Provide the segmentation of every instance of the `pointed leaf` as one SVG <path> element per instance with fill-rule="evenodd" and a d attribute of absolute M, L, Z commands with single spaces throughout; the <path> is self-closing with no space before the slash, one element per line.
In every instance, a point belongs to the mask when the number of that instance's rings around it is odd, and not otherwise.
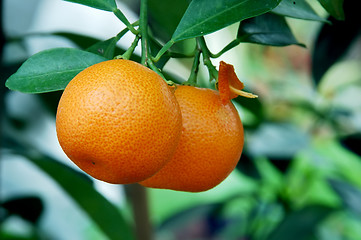
<path fill-rule="evenodd" d="M 172 41 L 176 42 L 182 40 L 205 35 L 214 32 L 239 21 L 265 13 L 273 9 L 279 4 L 281 0 L 259 0 L 255 1 L 243 0 L 197 0 L 191 2 L 175 31 L 172 37 Z"/>
<path fill-rule="evenodd" d="M 32 162 L 55 180 L 59 185 L 85 212 L 99 227 L 109 239 L 116 239 L 123 240 L 134 239 L 131 228 L 121 214 L 120 210 L 118 209 L 99 193 L 96 191 L 86 178 L 71 168 L 51 158 L 43 156 L 39 157 L 27 156 Z"/>
<path fill-rule="evenodd" d="M 293 212 L 286 216 L 284 220 L 277 226 L 267 239 L 268 240 L 289 240 L 291 235 L 293 240 L 301 240 L 308 239 L 314 232 L 320 223 L 330 214 L 335 210 L 329 207 L 318 205 L 311 205 L 297 211 Z"/>
<path fill-rule="evenodd" d="M 64 0 L 70 2 L 77 3 L 94 8 L 111 12 L 116 10 L 117 8 L 115 1 L 116 0 Z"/>
<path fill-rule="evenodd" d="M 107 60 L 101 56 L 77 49 L 67 48 L 54 48 L 56 49 L 45 50 L 34 55 L 25 61 L 15 74 L 14 74 L 6 81 L 6 85 L 9 89 L 27 93 L 39 93 L 63 90 L 71 79 L 76 76 L 79 72 L 92 65 Z"/>
<path fill-rule="evenodd" d="M 343 20 L 345 17 L 344 11 L 343 10 L 343 6 L 344 0 L 319 0 L 319 1 L 321 4 L 327 11 L 330 15 L 339 20 Z M 357 2 L 356 0 L 355 2 Z"/>
<path fill-rule="evenodd" d="M 267 13 L 253 18 L 247 19 L 241 22 L 238 30 L 238 34 L 237 38 L 242 42 L 256 43 L 259 44 L 277 46 L 284 46 L 294 44 L 301 46 L 305 46 L 296 40 L 289 27 L 284 17 L 269 13 Z"/>
<path fill-rule="evenodd" d="M 327 20 L 318 16 L 314 10 L 312 8 L 305 0 L 283 0 L 276 8 L 272 10 L 272 12 L 281 15 L 289 17 L 302 19 L 327 22 Z"/>

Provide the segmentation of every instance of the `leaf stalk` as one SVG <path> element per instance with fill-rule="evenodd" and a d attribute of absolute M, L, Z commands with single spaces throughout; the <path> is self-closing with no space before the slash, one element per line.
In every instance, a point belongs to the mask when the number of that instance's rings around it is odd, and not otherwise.
<path fill-rule="evenodd" d="M 204 66 L 205 65 L 208 69 L 210 81 L 218 78 L 218 72 L 214 65 L 212 63 L 210 59 L 212 54 L 209 50 L 207 46 L 205 41 L 204 36 L 202 36 L 197 38 L 197 42 L 202 52 Z"/>
<path fill-rule="evenodd" d="M 128 20 L 124 14 L 118 9 L 115 9 L 113 12 L 120 21 L 124 23 L 129 30 L 134 34 L 137 35 L 138 33 L 138 32 Z"/>
<path fill-rule="evenodd" d="M 198 47 L 195 53 L 192 67 L 190 75 L 188 79 L 184 84 L 187 85 L 196 86 L 197 84 L 197 78 L 199 69 L 200 59 L 201 51 Z"/>
<path fill-rule="evenodd" d="M 139 25 L 141 37 L 141 64 L 146 65 L 148 61 L 149 56 L 148 33 L 148 8 L 147 10 L 148 4 L 148 0 L 141 0 L 140 7 L 140 14 Z"/>
<path fill-rule="evenodd" d="M 140 37 L 140 36 L 138 33 L 135 37 L 135 38 L 131 45 L 126 51 L 126 52 L 119 57 L 120 58 L 129 60 L 134 51 L 138 44 Z"/>
<path fill-rule="evenodd" d="M 156 58 L 155 56 L 152 60 L 155 62 L 158 62 L 163 55 L 173 46 L 174 42 L 175 41 L 171 40 L 167 42 L 159 51 L 156 56 Z"/>

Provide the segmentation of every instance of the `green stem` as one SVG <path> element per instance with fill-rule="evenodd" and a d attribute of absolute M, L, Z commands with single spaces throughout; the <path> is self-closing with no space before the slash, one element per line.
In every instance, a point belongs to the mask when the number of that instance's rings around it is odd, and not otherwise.
<path fill-rule="evenodd" d="M 125 59 L 129 60 L 134 51 L 138 44 L 140 37 L 139 33 L 135 38 L 131 45 L 126 51 L 125 53 L 118 57 L 119 58 Z"/>
<path fill-rule="evenodd" d="M 116 39 L 120 40 L 129 30 L 130 29 L 126 28 L 124 29 L 116 35 Z"/>
<path fill-rule="evenodd" d="M 200 59 L 201 51 L 202 50 L 198 49 L 197 50 L 195 53 L 194 59 L 190 75 L 188 79 L 184 84 L 187 85 L 196 86 L 197 84 L 197 77 L 199 69 Z"/>
<path fill-rule="evenodd" d="M 129 49 L 122 55 L 115 56 L 115 59 L 129 59 L 131 55 L 134 51 L 135 47 L 136 47 L 140 37 L 139 34 L 137 34 L 134 41 L 133 42 Z M 129 28 L 126 28 L 124 29 L 116 35 L 116 40 L 119 41 L 129 30 Z M 132 26 L 137 26 L 139 25 L 139 21 L 137 21 L 133 23 L 132 22 Z"/>
<path fill-rule="evenodd" d="M 155 62 L 158 62 L 163 55 L 172 47 L 175 42 L 171 40 L 165 44 L 159 51 L 155 57 L 151 59 Z M 193 51 L 189 53 L 183 53 L 173 52 L 169 51 L 168 54 L 169 57 L 174 58 L 191 58 L 195 56 L 195 52 L 197 48 L 195 48 L 194 51 Z M 155 41 L 157 40 L 152 40 Z"/>
<path fill-rule="evenodd" d="M 148 19 L 147 6 L 148 0 L 141 0 L 140 7 L 140 16 L 139 23 L 141 38 L 141 64 L 146 65 L 146 64 L 148 61 L 149 55 L 148 57 L 149 52 L 148 39 Z"/>
<path fill-rule="evenodd" d="M 175 41 L 171 40 L 167 42 L 159 51 L 156 56 L 156 57 L 153 58 L 154 63 L 155 62 L 159 61 L 159 60 L 170 48 L 171 47 L 173 46 L 174 42 Z"/>
<path fill-rule="evenodd" d="M 210 80 L 217 79 L 218 77 L 218 72 L 214 65 L 212 63 L 210 59 L 212 54 L 209 50 L 206 44 L 204 37 L 203 36 L 197 38 L 197 41 L 202 52 L 203 58 L 203 62 L 204 64 L 208 69 Z"/>
<path fill-rule="evenodd" d="M 134 216 L 136 240 L 154 240 L 152 224 L 150 220 L 149 211 L 147 192 L 146 188 L 138 184 L 126 185 L 125 189 L 127 197 L 131 203 L 132 207 L 133 216 Z"/>
<path fill-rule="evenodd" d="M 200 36 L 202 37 L 198 37 L 196 38 L 197 42 L 197 43 L 202 51 L 203 55 L 205 55 L 209 57 L 211 54 L 212 56 L 212 54 L 208 48 L 205 41 L 204 36 Z"/>
<path fill-rule="evenodd" d="M 212 59 L 213 58 L 217 58 L 224 54 L 224 53 L 237 46 L 241 43 L 241 40 L 238 38 L 237 38 L 231 42 L 227 45 L 219 52 L 216 54 L 211 54 Z"/>
<path fill-rule="evenodd" d="M 116 39 L 119 40 L 129 31 L 129 28 L 126 28 L 124 29 L 116 35 Z"/>
<path fill-rule="evenodd" d="M 154 63 L 151 59 L 148 59 L 147 62 L 148 66 L 155 72 L 163 78 L 168 85 L 173 86 L 174 84 L 174 82 L 166 79 L 166 78 Z"/>
<path fill-rule="evenodd" d="M 118 9 L 114 10 L 113 12 L 119 20 L 125 24 L 130 31 L 134 34 L 138 34 L 138 32 L 128 20 L 122 12 Z"/>
<path fill-rule="evenodd" d="M 149 60 L 147 62 L 149 67 L 164 79 L 166 79 L 163 74 L 162 74 L 158 68 L 151 59 L 147 59 Z"/>

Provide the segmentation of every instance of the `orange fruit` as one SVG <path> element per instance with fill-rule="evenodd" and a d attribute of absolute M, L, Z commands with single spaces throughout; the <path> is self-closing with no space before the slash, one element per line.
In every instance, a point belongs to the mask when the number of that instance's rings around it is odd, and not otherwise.
<path fill-rule="evenodd" d="M 94 65 L 84 70 L 71 80 L 64 91 L 58 106 L 56 121 L 57 134 L 60 145 L 69 158 L 80 168 L 95 178 L 106 182 L 125 184 L 139 182 L 155 174 L 173 155 L 181 134 L 181 112 L 173 92 L 161 77 L 153 71 L 135 62 L 127 60 L 108 60 Z"/>
<path fill-rule="evenodd" d="M 221 99 L 218 91 L 188 86 L 178 86 L 175 91 L 175 95 L 180 106 L 182 115 L 183 128 L 181 138 L 173 158 L 158 172 L 153 176 L 139 183 L 144 186 L 155 188 L 169 189 L 181 191 L 196 192 L 205 191 L 214 187 L 223 181 L 234 169 L 240 158 L 242 152 L 244 141 L 243 127 L 238 113 L 233 105 L 230 101 L 224 104 Z"/>

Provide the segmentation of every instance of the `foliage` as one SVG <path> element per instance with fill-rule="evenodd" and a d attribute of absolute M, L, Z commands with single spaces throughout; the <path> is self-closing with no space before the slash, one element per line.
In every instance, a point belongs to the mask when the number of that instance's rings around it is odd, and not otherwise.
<path fill-rule="evenodd" d="M 15 71 L 13 66 L 2 65 L 3 80 L 9 89 L 26 93 L 43 93 L 36 95 L 54 111 L 60 92 L 78 72 L 95 63 L 116 57 L 136 60 L 156 71 L 169 82 L 184 82 L 191 85 L 213 86 L 217 79 L 217 69 L 213 62 L 225 56 L 230 50 L 237 51 L 237 46 L 248 46 L 239 58 L 246 59 L 243 74 L 256 81 L 251 87 L 262 97 L 256 100 L 236 98 L 234 102 L 242 114 L 247 137 L 245 150 L 235 173 L 218 188 L 201 194 L 193 194 L 159 190 L 149 190 L 151 215 L 157 239 L 183 239 L 297 239 L 359 239 L 361 235 L 360 205 L 361 183 L 359 176 L 361 169 L 361 160 L 359 151 L 361 128 L 357 121 L 361 113 L 356 100 L 347 98 L 360 95 L 360 59 L 350 61 L 349 54 L 358 49 L 353 45 L 360 36 L 359 1 L 321 0 L 312 4 L 304 0 L 261 0 L 257 1 L 215 0 L 179 0 L 175 1 L 145 0 L 140 1 L 139 21 L 131 23 L 117 6 L 115 0 L 68 0 L 65 4 L 77 3 L 114 14 L 126 27 L 115 36 L 108 39 L 102 40 L 76 33 L 60 32 L 45 34 L 31 34 L 38 37 L 53 36 L 70 40 L 77 48 L 48 49 L 31 56 Z M 3 153 L 2 164 L 7 156 L 15 154 L 23 157 L 47 174 L 89 217 L 108 239 L 133 239 L 131 223 L 126 214 L 95 189 L 90 179 L 54 158 L 23 137 L 28 119 L 15 119 L 2 105 L 3 129 L 2 143 L 9 152 Z M 44 201 L 36 196 L 26 195 L 16 199 L 1 199 L 1 209 L 7 213 L 0 216 L 0 222 L 5 223 L 14 216 L 19 216 L 31 225 L 33 229 L 38 229 L 39 219 L 46 210 Z M 303 23 L 319 22 L 320 28 L 311 46 L 297 40 L 300 34 L 290 27 L 294 18 Z M 228 43 L 223 42 L 220 50 L 216 54 L 210 50 L 209 42 L 215 32 L 225 29 L 232 31 L 234 39 Z M 190 70 L 188 76 L 180 80 L 164 68 L 170 60 L 178 60 Z M 128 49 L 121 49 L 117 44 L 129 31 L 134 38 Z M 296 55 L 305 47 L 312 47 L 311 62 L 303 62 L 299 65 L 302 54 Z M 1 228 L 0 237 L 6 239 L 14 239 L 18 236 Z M 201 81 L 203 76 L 198 73 L 203 63 L 209 76 L 207 81 Z M 6 44 L 25 41 L 29 36 L 23 35 L 16 38 L 7 40 Z M 39 230 L 23 239 L 45 238 Z M 134 52 L 140 40 L 141 56 Z M 2 87 L 2 98 L 11 94 Z M 317 12 L 329 15 L 327 19 L 320 16 Z M 305 84 L 304 79 L 313 80 L 312 84 Z M 132 1 L 124 1 L 132 8 Z M 272 46 L 289 46 L 286 48 L 276 48 Z M 311 72 L 305 66 L 310 64 Z"/>

